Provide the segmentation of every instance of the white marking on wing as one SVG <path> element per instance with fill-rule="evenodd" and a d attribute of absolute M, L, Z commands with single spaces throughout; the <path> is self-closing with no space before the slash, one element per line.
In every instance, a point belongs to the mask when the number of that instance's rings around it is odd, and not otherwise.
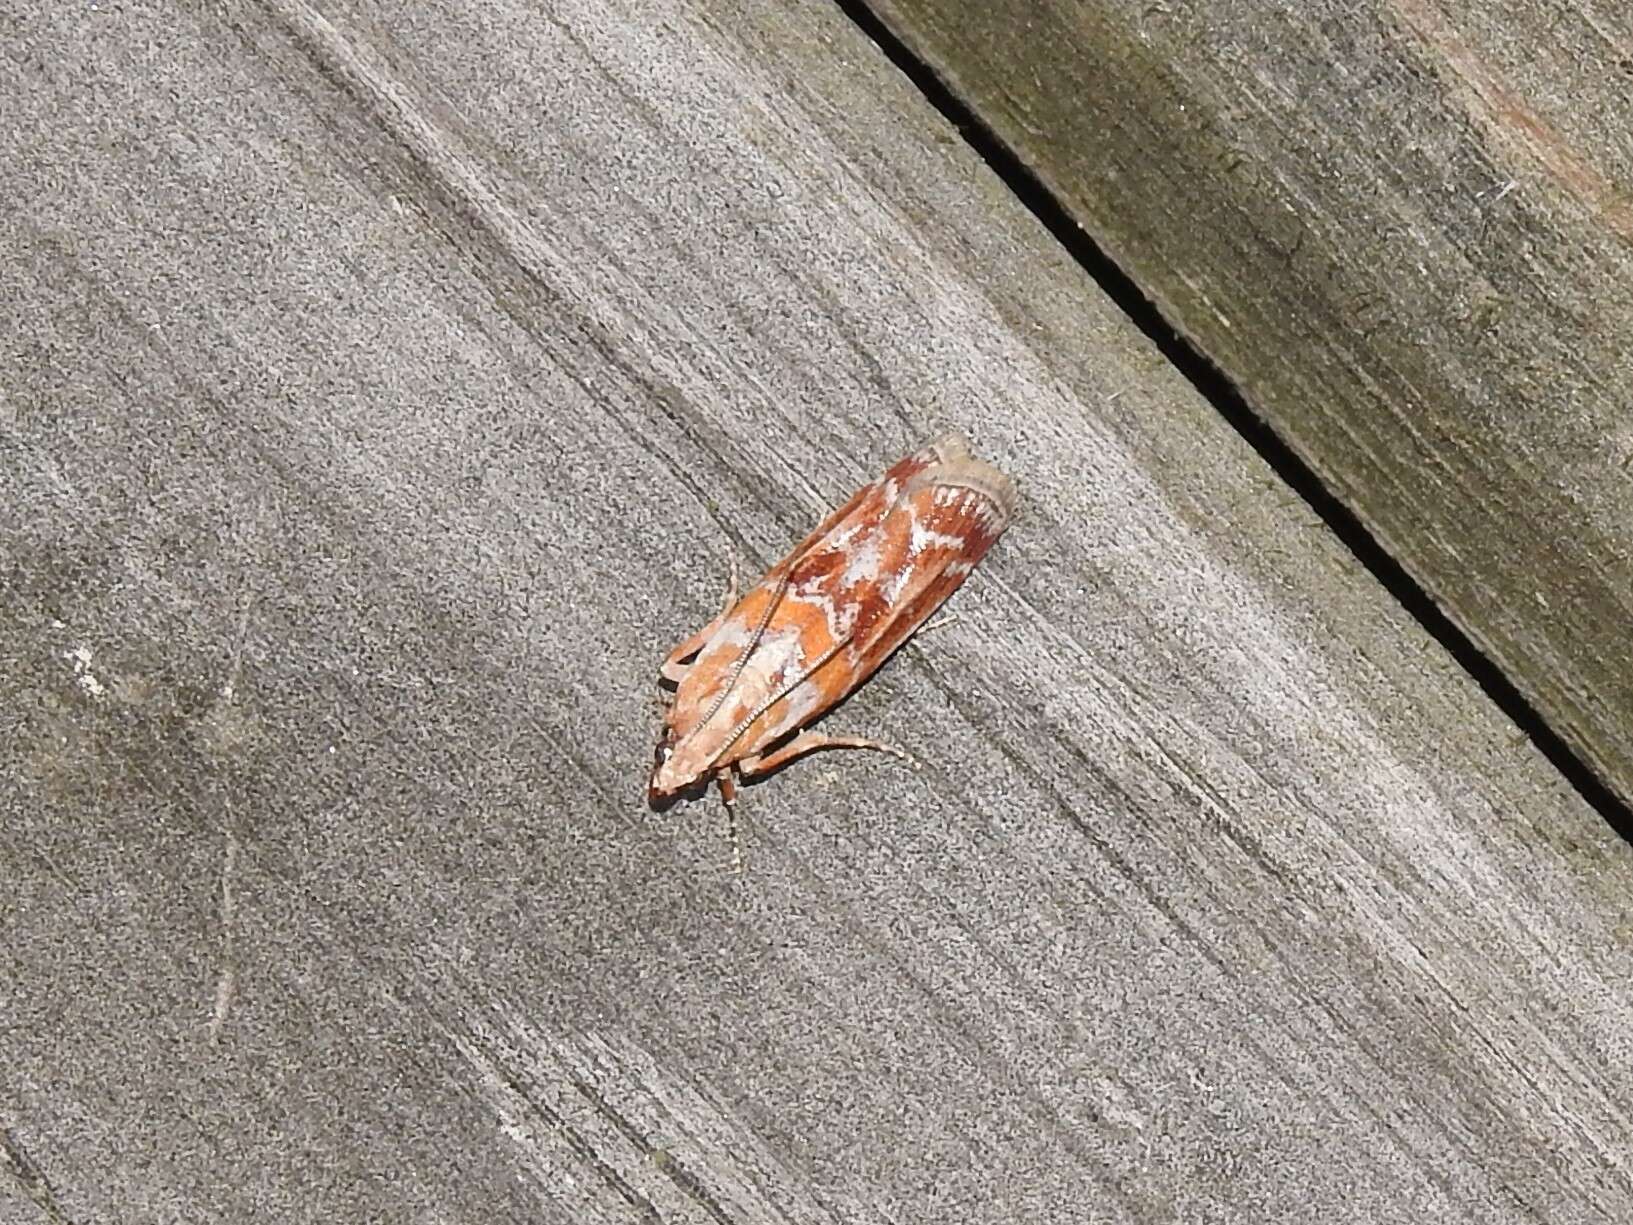
<path fill-rule="evenodd" d="M 854 538 L 869 525 L 865 520 L 858 518 L 853 520 L 846 526 L 830 534 L 825 540 L 822 547 L 827 551 L 834 552 L 845 550 Z"/>
<path fill-rule="evenodd" d="M 700 658 L 724 647 L 739 650 L 745 648 L 751 640 L 753 627 L 732 618 L 723 623 L 710 638 L 700 653 Z"/>
<path fill-rule="evenodd" d="M 848 600 L 837 606 L 833 597 L 820 580 L 796 586 L 789 594 L 787 598 L 816 609 L 823 617 L 831 638 L 837 641 L 848 634 L 854 624 L 857 611 L 857 603 Z"/>
<path fill-rule="evenodd" d="M 777 687 L 787 678 L 797 674 L 803 665 L 803 651 L 798 630 L 792 628 L 779 632 L 767 632 L 761 647 L 755 651 L 745 669 L 745 678 L 751 674 L 758 683 L 769 688 Z"/>
<path fill-rule="evenodd" d="M 887 607 L 897 604 L 903 590 L 918 567 L 911 554 L 890 578 L 884 586 L 883 595 Z"/>
<path fill-rule="evenodd" d="M 881 550 L 877 535 L 858 547 L 852 552 L 838 581 L 843 589 L 848 589 L 863 581 L 872 581 L 878 577 L 882 561 Z"/>
<path fill-rule="evenodd" d="M 771 730 L 768 739 L 775 740 L 797 729 L 807 722 L 820 703 L 821 691 L 812 681 L 806 681 L 795 687 L 785 698 L 786 708 Z"/>
<path fill-rule="evenodd" d="M 931 548 L 947 548 L 961 551 L 967 543 L 963 537 L 921 527 L 915 518 L 911 525 L 909 556 L 914 557 Z"/>

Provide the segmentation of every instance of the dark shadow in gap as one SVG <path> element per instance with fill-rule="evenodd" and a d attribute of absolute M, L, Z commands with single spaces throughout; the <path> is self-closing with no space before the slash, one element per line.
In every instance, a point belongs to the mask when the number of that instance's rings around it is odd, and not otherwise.
<path fill-rule="evenodd" d="M 1132 279 L 1107 256 L 1009 146 L 992 130 L 860 0 L 834 0 L 838 8 L 901 71 L 1062 247 L 1281 479 L 1314 512 L 1356 560 L 1439 643 L 1532 744 L 1624 841 L 1633 842 L 1633 811 L 1548 724 L 1497 665 L 1450 618 L 1299 456 L 1249 407 L 1234 384 L 1209 359 L 1172 328 Z"/>

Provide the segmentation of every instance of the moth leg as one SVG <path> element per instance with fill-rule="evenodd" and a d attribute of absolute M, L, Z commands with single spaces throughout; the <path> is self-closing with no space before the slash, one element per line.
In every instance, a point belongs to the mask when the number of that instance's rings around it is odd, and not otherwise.
<path fill-rule="evenodd" d="M 736 815 L 735 805 L 737 793 L 736 781 L 731 768 L 727 767 L 719 771 L 715 776 L 728 819 L 728 831 L 732 849 L 734 874 L 741 877 L 744 873 L 744 863 Z"/>
<path fill-rule="evenodd" d="M 738 601 L 738 570 L 734 553 L 731 558 L 728 585 L 720 612 L 700 630 L 677 646 L 660 667 L 660 678 L 677 686 L 692 665 L 685 662 L 701 650 L 722 624 Z"/>
<path fill-rule="evenodd" d="M 726 615 L 723 611 L 696 633 L 679 644 L 664 661 L 659 670 L 660 679 L 678 685 L 692 666 L 690 661 L 707 643 L 725 619 Z"/>
<path fill-rule="evenodd" d="M 830 748 L 868 749 L 886 753 L 903 761 L 916 770 L 921 763 L 903 750 L 880 742 L 858 737 L 831 736 L 808 730 L 769 754 L 747 757 L 737 762 L 738 768 L 746 778 L 771 772 L 812 751 Z"/>

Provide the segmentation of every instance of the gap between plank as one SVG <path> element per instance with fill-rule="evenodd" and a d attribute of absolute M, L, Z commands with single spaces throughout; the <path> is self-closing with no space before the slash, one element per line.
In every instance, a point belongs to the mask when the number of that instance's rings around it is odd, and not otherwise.
<path fill-rule="evenodd" d="M 1074 219 L 1064 204 L 1045 187 L 1020 156 L 868 7 L 864 0 L 833 0 L 837 8 L 909 81 L 1021 203 L 1226 422 L 1309 507 L 1352 556 L 1451 657 L 1588 804 L 1624 841 L 1633 842 L 1633 812 L 1551 726 L 1497 664 L 1451 618 L 1271 426 L 1251 409 L 1236 384 L 1164 319 L 1155 304 Z"/>

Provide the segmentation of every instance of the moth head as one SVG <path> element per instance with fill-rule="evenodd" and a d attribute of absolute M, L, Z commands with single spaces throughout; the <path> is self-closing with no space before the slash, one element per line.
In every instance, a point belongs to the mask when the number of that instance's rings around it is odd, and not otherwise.
<path fill-rule="evenodd" d="M 695 776 L 684 771 L 676 759 L 676 741 L 674 730 L 666 727 L 654 750 L 654 762 L 648 789 L 649 803 L 655 806 L 670 798 L 694 781 Z"/>

